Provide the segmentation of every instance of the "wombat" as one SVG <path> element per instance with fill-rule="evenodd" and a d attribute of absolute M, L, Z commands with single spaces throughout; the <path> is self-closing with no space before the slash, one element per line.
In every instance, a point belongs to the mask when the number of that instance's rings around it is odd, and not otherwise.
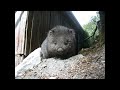
<path fill-rule="evenodd" d="M 54 57 L 64 59 L 68 58 L 76 54 L 77 50 L 76 52 L 76 42 L 75 33 L 74 29 L 70 29 L 66 27 L 58 25 L 58 26 L 55 27 L 51 29 L 48 33 L 46 38 L 41 45 L 41 56 L 44 60 L 44 58 L 49 58 Z"/>

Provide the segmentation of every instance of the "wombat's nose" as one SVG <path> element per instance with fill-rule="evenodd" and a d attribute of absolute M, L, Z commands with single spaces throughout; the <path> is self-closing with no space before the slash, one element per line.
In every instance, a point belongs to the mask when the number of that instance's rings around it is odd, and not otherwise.
<path fill-rule="evenodd" d="M 58 48 L 58 52 L 63 52 L 63 49 L 62 48 Z"/>

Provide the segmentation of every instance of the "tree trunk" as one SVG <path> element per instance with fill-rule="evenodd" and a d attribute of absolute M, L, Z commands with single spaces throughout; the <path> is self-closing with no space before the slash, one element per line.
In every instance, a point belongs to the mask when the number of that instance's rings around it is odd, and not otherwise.
<path fill-rule="evenodd" d="M 101 44 L 105 42 L 105 12 L 103 11 L 99 11 L 100 17 L 99 29 L 100 35 L 100 42 Z"/>

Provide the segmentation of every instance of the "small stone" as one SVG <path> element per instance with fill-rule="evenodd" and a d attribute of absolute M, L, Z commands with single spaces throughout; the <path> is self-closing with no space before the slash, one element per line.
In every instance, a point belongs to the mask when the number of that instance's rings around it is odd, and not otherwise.
<path fill-rule="evenodd" d="M 56 77 L 51 77 L 48 79 L 56 79 Z"/>

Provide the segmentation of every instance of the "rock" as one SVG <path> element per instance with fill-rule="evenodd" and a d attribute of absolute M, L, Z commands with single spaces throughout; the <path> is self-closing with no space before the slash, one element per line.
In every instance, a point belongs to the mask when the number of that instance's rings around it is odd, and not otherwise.
<path fill-rule="evenodd" d="M 56 77 L 51 77 L 48 79 L 56 79 Z"/>
<path fill-rule="evenodd" d="M 27 70 L 31 69 L 35 66 L 41 62 L 40 54 L 39 53 L 41 50 L 41 48 L 39 48 L 35 50 L 26 57 L 21 64 L 18 65 L 15 69 L 15 77 L 20 75 L 21 77 L 21 74 L 25 72 Z"/>
<path fill-rule="evenodd" d="M 41 56 L 40 58 L 39 53 L 41 49 L 39 48 L 34 51 L 26 58 L 25 59 L 22 63 L 15 68 L 15 74 L 16 72 L 15 78 L 18 79 L 105 79 L 105 54 L 104 47 L 102 47 L 102 49 L 95 53 L 92 53 L 86 56 L 84 56 L 81 54 L 79 54 L 75 56 L 73 56 L 67 59 L 62 60 L 62 59 L 57 58 L 42 59 L 42 62 L 41 60 Z M 92 56 L 95 55 L 95 57 Z"/>

